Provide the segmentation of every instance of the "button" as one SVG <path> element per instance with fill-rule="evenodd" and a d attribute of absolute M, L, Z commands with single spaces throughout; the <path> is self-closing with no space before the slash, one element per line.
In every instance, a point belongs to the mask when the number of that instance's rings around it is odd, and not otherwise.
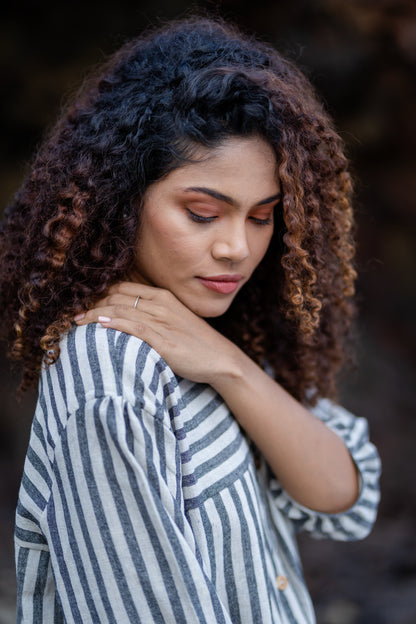
<path fill-rule="evenodd" d="M 276 583 L 279 590 L 282 591 L 286 589 L 288 584 L 288 582 L 287 578 L 283 575 L 278 575 L 276 578 Z"/>

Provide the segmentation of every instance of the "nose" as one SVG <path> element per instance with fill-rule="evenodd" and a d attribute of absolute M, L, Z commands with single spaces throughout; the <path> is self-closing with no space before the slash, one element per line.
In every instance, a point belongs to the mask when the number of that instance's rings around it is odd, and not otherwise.
<path fill-rule="evenodd" d="M 235 262 L 241 262 L 249 256 L 250 252 L 247 238 L 247 234 L 244 223 L 233 223 L 233 224 L 225 228 L 218 232 L 213 244 L 211 253 L 214 259 L 219 260 L 225 260 Z"/>

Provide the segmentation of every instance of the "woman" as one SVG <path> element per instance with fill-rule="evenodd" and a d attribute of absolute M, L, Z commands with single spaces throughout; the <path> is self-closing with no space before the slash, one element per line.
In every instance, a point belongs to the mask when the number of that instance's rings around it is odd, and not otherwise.
<path fill-rule="evenodd" d="M 353 307 L 351 184 L 340 140 L 303 75 L 271 48 L 248 38 L 220 21 L 193 19 L 173 23 L 123 47 L 64 112 L 34 161 L 31 173 L 9 209 L 1 233 L 1 305 L 11 355 L 24 363 L 23 389 L 39 381 L 39 396 L 17 509 L 16 546 L 20 622 L 207 622 L 242 623 L 313 622 L 314 617 L 295 542 L 295 532 L 303 528 L 320 537 L 347 540 L 365 538 L 374 522 L 378 500 L 379 457 L 368 439 L 366 422 L 335 405 L 336 377 L 344 359 Z"/>

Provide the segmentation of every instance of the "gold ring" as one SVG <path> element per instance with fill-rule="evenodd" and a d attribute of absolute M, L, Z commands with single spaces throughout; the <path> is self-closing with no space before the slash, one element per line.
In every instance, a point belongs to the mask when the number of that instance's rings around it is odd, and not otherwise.
<path fill-rule="evenodd" d="M 138 302 L 140 298 L 140 295 L 138 295 L 135 300 L 133 307 L 135 309 L 136 309 Z"/>

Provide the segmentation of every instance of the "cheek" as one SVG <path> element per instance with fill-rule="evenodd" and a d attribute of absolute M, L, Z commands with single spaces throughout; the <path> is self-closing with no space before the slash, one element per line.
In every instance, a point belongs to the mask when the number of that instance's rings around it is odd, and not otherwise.
<path fill-rule="evenodd" d="M 269 230 L 263 235 L 258 237 L 255 242 L 253 250 L 253 258 L 255 261 L 256 266 L 258 265 L 265 255 L 270 244 L 273 233 Z"/>
<path fill-rule="evenodd" d="M 158 257 L 176 264 L 182 262 L 187 262 L 194 257 L 199 255 L 201 248 L 200 242 L 194 232 L 190 231 L 188 224 L 180 222 L 176 219 L 165 219 L 153 218 L 143 232 L 143 238 L 147 244 L 151 241 L 151 245 L 154 255 Z"/>

